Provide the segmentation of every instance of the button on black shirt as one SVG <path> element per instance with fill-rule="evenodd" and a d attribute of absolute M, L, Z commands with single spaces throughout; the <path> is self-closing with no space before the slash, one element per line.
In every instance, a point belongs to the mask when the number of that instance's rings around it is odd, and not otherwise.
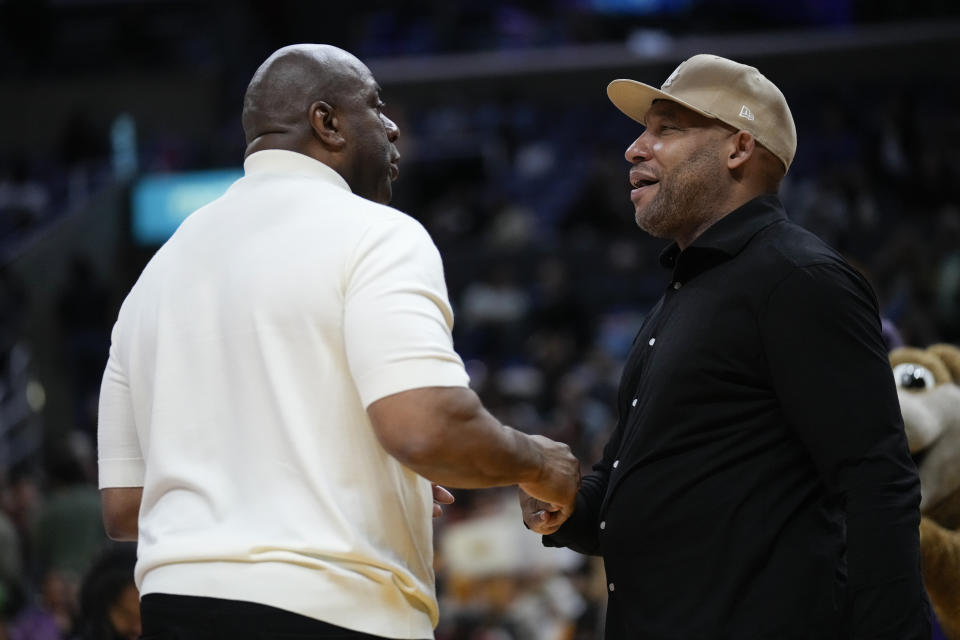
<path fill-rule="evenodd" d="M 902 640 L 929 639 L 929 609 L 919 572 L 919 480 L 907 447 L 893 380 L 882 339 L 875 296 L 864 279 L 820 239 L 788 221 L 776 196 L 762 196 L 725 216 L 682 252 L 674 244 L 661 255 L 661 263 L 673 271 L 663 296 L 646 318 L 624 369 L 618 399 L 619 421 L 594 472 L 584 479 L 573 517 L 543 543 L 604 556 L 609 598 L 606 637 L 615 640 L 812 639 L 852 638 Z"/>

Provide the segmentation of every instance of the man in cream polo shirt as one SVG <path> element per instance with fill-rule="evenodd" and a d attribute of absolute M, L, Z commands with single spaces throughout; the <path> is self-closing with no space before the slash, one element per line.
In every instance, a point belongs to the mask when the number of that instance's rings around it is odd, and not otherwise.
<path fill-rule="evenodd" d="M 507 428 L 486 412 L 473 392 L 451 339 L 452 318 L 439 254 L 421 224 L 387 205 L 398 172 L 397 127 L 382 111 L 379 89 L 368 69 L 349 53 L 326 45 L 296 45 L 276 51 L 255 73 L 244 98 L 243 123 L 248 145 L 243 176 L 221 198 L 192 214 L 152 259 L 123 304 L 114 331 L 100 399 L 99 457 L 105 521 L 112 538 L 138 540 L 137 584 L 141 590 L 144 638 L 428 638 L 438 618 L 432 567 L 432 512 L 447 493 L 430 482 L 472 488 L 514 484 L 568 514 L 579 482 L 578 463 L 565 445 Z"/>

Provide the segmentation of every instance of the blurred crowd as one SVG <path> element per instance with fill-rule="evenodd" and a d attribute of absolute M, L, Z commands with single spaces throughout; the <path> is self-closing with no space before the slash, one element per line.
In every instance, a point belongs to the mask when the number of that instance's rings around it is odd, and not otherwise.
<path fill-rule="evenodd" d="M 596 96 L 546 104 L 524 95 L 499 95 L 480 101 L 451 98 L 425 106 L 395 105 L 387 94 L 387 112 L 401 127 L 402 170 L 394 205 L 424 223 L 443 254 L 450 297 L 456 312 L 455 344 L 485 405 L 506 424 L 568 442 L 589 471 L 617 418 L 614 405 L 620 370 L 638 326 L 668 280 L 656 259 L 663 242 L 646 237 L 633 223 L 624 150 L 641 129 Z M 95 456 L 96 400 L 113 317 L 129 283 L 114 272 L 99 272 L 87 255 L 77 255 L 61 277 L 55 305 L 56 335 L 52 335 L 69 379 L 68 398 L 46 398 L 70 404 L 71 425 L 43 424 L 43 382 L 32 372 L 23 316 L 32 296 L 6 261 L 110 179 L 110 137 L 79 114 L 64 130 L 58 153 L 40 157 L 23 148 L 0 153 L 0 317 L 0 640 L 137 638 L 139 623 L 132 573 L 135 549 L 107 541 L 100 519 Z M 790 217 L 822 236 L 861 269 L 876 289 L 883 315 L 898 332 L 890 339 L 921 346 L 938 341 L 960 342 L 960 163 L 960 90 L 955 86 L 894 85 L 851 85 L 846 91 L 784 86 L 799 128 L 799 152 L 781 193 Z M 523 528 L 513 490 L 460 491 L 436 526 L 438 590 L 442 614 L 437 640 L 588 640 L 600 637 L 605 594 L 601 564 L 560 550 L 542 548 L 537 537 Z M 422 28 L 385 7 L 367 18 L 356 52 L 370 56 L 450 49 L 448 30 Z M 508 44 L 511 32 L 529 40 L 531 28 L 551 43 L 551 22 L 522 3 L 499 2 L 495 30 Z M 196 170 L 191 149 L 171 156 L 166 146 L 143 131 L 141 166 Z M 421 31 L 441 40 L 426 43 Z"/>
<path fill-rule="evenodd" d="M 223 5 L 176 0 L 157 2 L 74 0 L 6 0 L 0 4 L 0 52 L 6 60 L 9 73 L 39 74 L 128 68 L 155 70 L 223 65 L 225 60 L 259 54 L 269 42 L 340 42 L 361 58 L 518 49 L 574 44 L 623 41 L 637 25 L 695 33 L 848 24 L 855 20 L 884 21 L 957 13 L 940 0 L 916 0 L 909 6 L 853 0 L 807 0 L 802 3 L 772 3 L 761 0 L 494 0 L 478 3 L 437 0 L 409 0 L 401 5 L 389 0 L 371 0 L 322 6 L 298 0 L 235 0 L 226 12 Z"/>

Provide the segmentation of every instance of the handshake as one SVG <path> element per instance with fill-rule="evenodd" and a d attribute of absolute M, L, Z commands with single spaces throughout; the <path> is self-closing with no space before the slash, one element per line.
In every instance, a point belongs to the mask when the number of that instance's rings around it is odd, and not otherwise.
<path fill-rule="evenodd" d="M 580 485 L 580 465 L 568 446 L 541 436 L 531 436 L 543 448 L 545 461 L 539 481 L 519 484 L 519 497 L 525 525 L 534 532 L 545 535 L 552 534 L 572 515 L 575 503 L 576 495 Z"/>
<path fill-rule="evenodd" d="M 443 504 L 450 504 L 454 497 L 442 487 L 481 488 L 517 484 L 520 488 L 525 524 L 535 532 L 545 534 L 553 533 L 572 514 L 580 482 L 580 464 L 567 445 L 539 435 L 528 435 L 501 423 L 486 410 L 472 389 L 459 387 L 429 387 L 400 392 L 375 401 L 367 410 L 378 439 L 387 451 L 405 465 L 433 483 L 434 515 L 440 515 Z"/>
<path fill-rule="evenodd" d="M 580 469 L 579 462 L 567 445 L 552 440 L 543 436 L 526 436 L 542 455 L 542 462 L 537 479 L 519 484 L 519 495 L 524 522 L 528 528 L 539 534 L 548 535 L 556 531 L 572 514 L 576 496 L 580 483 Z M 442 486 L 432 482 L 434 503 L 433 516 L 439 518 L 442 514 L 442 505 L 454 502 L 454 496 Z"/>

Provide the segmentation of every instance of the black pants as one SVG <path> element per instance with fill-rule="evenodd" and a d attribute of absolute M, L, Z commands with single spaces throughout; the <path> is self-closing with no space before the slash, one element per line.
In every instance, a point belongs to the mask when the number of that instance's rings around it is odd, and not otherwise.
<path fill-rule="evenodd" d="M 384 638 L 339 627 L 305 616 L 257 603 L 213 598 L 162 594 L 147 594 L 141 600 L 142 640 L 308 640 L 317 639 L 384 640 Z"/>

